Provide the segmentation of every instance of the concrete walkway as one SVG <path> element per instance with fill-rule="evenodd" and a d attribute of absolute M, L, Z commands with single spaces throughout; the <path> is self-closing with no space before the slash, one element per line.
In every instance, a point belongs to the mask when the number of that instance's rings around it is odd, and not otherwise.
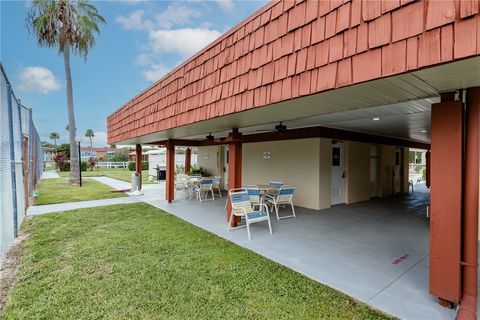
<path fill-rule="evenodd" d="M 100 176 L 102 177 L 89 177 L 92 179 L 107 185 L 111 187 L 116 190 L 124 190 L 129 189 L 131 188 L 131 184 L 127 182 L 112 178 L 108 177 Z"/>
<path fill-rule="evenodd" d="M 55 171 L 44 171 L 42 174 L 41 179 L 52 179 L 59 178 L 59 176 L 57 172 Z"/>
<path fill-rule="evenodd" d="M 132 197 L 124 197 L 122 198 L 117 198 L 94 200 L 88 201 L 84 201 L 65 203 L 46 205 L 34 206 L 30 206 L 27 210 L 27 215 L 38 215 L 47 213 L 78 209 L 105 206 L 119 204 L 124 204 L 137 203 L 142 201 L 138 198 Z"/>

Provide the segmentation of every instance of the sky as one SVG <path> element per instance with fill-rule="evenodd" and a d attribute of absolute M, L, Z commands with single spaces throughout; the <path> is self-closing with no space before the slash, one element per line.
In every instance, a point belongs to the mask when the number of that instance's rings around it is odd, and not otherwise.
<path fill-rule="evenodd" d="M 130 99 L 204 47 L 265 4 L 266 0 L 236 1 L 231 0 L 205 1 L 194 0 L 182 1 L 103 0 L 105 1 L 91 1 L 106 20 L 86 61 L 82 57 L 73 56 L 71 61 L 74 101 L 77 131 L 77 136 L 81 136 L 84 144 L 89 140 L 83 136 L 87 129 L 92 129 L 96 135 L 93 141 L 95 147 L 106 147 L 106 117 Z M 34 36 L 27 30 L 26 17 L 32 5 L 32 0 L 20 1 L 12 1 L 0 0 L 0 36 L 1 42 L 0 59 L 16 95 L 26 107 L 32 108 L 34 121 L 42 140 L 51 142 L 49 136 L 51 132 L 59 132 L 61 144 L 68 141 L 65 79 L 63 59 L 54 48 L 39 47 Z"/>

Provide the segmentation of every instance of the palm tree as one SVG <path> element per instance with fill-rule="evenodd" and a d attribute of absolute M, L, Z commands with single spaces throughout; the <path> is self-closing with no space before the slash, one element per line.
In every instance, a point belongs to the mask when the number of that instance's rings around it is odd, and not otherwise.
<path fill-rule="evenodd" d="M 94 149 L 92 147 L 92 138 L 94 137 L 94 133 L 92 129 L 87 129 L 86 134 L 85 132 L 85 136 L 89 138 L 90 140 L 90 149 Z"/>
<path fill-rule="evenodd" d="M 70 173 L 69 182 L 72 184 L 79 184 L 79 156 L 75 141 L 76 131 L 74 112 L 73 94 L 70 64 L 70 51 L 77 53 L 85 59 L 89 51 L 95 43 L 95 34 L 99 34 L 99 29 L 98 25 L 105 22 L 104 18 L 98 14 L 98 10 L 86 0 L 33 0 L 32 6 L 28 15 L 27 21 L 29 28 L 35 35 L 40 46 L 51 47 L 57 47 L 59 51 L 63 56 L 66 78 L 66 93 L 67 99 L 68 119 L 70 150 Z"/>
<path fill-rule="evenodd" d="M 50 134 L 50 139 L 53 140 L 54 140 L 55 149 L 55 153 L 57 153 L 57 139 L 61 138 L 60 137 L 58 133 L 57 132 L 53 132 L 51 133 Z"/>
<path fill-rule="evenodd" d="M 67 124 L 65 128 L 66 131 L 69 131 L 69 125 Z"/>

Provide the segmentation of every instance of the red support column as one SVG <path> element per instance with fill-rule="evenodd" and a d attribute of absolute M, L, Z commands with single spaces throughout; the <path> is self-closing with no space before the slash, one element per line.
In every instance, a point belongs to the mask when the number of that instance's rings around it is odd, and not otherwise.
<path fill-rule="evenodd" d="M 174 171 L 175 163 L 175 147 L 173 141 L 169 140 L 167 143 L 166 149 L 166 189 L 165 193 L 167 202 L 170 203 L 174 200 L 174 175 L 175 169 Z"/>
<path fill-rule="evenodd" d="M 141 190 L 142 186 L 142 148 L 140 144 L 136 144 L 136 150 L 135 148 L 136 156 L 136 172 L 138 172 L 140 176 L 139 185 L 139 190 Z"/>
<path fill-rule="evenodd" d="M 426 155 L 426 187 L 429 188 L 430 188 L 431 183 L 430 178 L 431 156 L 431 151 L 429 150 L 427 150 Z"/>
<path fill-rule="evenodd" d="M 242 187 L 242 150 L 241 135 L 238 131 L 238 129 L 234 129 L 230 135 L 234 140 L 228 144 L 228 188 L 229 190 Z M 231 207 L 230 201 L 228 202 L 227 221 L 230 221 Z M 235 226 L 241 219 L 235 218 L 233 222 L 231 223 Z"/>
<path fill-rule="evenodd" d="M 465 154 L 464 183 L 464 205 L 463 222 L 462 273 L 463 296 L 457 317 L 457 319 L 476 319 L 477 301 L 478 290 L 477 285 L 478 281 L 477 276 L 478 262 L 478 225 L 479 203 L 479 177 L 480 173 L 479 169 L 480 119 L 480 87 L 467 89 L 466 113 Z"/>
<path fill-rule="evenodd" d="M 185 154 L 185 174 L 189 174 L 191 169 L 191 148 L 187 148 Z"/>
<path fill-rule="evenodd" d="M 461 101 L 445 101 L 442 95 L 442 103 L 432 104 L 431 119 L 431 194 L 430 229 L 430 277 L 429 288 L 430 294 L 438 297 L 441 305 L 450 306 L 460 301 L 461 291 L 460 257 L 461 247 L 461 219 L 462 197 L 462 167 L 463 107 Z"/>

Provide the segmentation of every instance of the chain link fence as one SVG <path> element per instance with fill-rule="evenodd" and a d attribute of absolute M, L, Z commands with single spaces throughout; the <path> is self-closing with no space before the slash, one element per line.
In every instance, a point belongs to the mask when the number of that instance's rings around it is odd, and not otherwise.
<path fill-rule="evenodd" d="M 33 123 L 31 110 L 22 106 L 14 94 L 2 65 L 0 63 L 1 73 L 0 118 L 0 264 L 1 264 L 10 245 L 16 236 L 25 215 L 29 200 L 42 173 L 43 167 L 43 153 L 40 138 Z"/>

